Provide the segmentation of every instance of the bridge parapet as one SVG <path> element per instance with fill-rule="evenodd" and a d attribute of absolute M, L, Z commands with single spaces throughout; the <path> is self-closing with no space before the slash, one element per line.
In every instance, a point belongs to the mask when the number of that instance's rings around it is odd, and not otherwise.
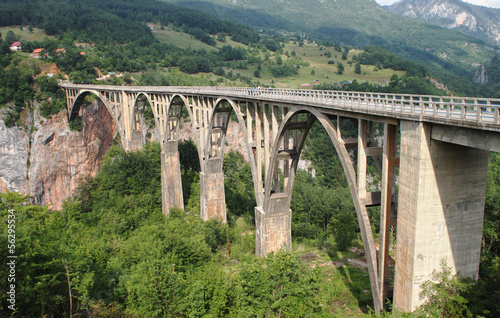
<path fill-rule="evenodd" d="M 185 94 L 190 95 L 210 95 L 216 97 L 235 97 L 250 100 L 255 100 L 280 103 L 313 105 L 317 107 L 354 112 L 368 113 L 374 115 L 408 120 L 423 121 L 466 127 L 484 130 L 500 131 L 500 99 L 469 97 L 438 96 L 424 95 L 359 92 L 326 90 L 327 91 L 315 90 L 269 88 L 229 87 L 198 87 L 154 86 L 137 86 L 127 87 L 69 84 L 61 86 L 66 90 L 73 89 L 81 90 L 91 87 L 101 90 L 111 90 L 124 89 L 130 92 Z"/>

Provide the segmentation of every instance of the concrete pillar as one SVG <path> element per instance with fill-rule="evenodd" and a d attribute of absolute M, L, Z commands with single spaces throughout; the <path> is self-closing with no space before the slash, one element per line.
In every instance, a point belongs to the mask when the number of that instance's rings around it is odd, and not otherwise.
<path fill-rule="evenodd" d="M 201 218 L 205 221 L 214 218 L 219 218 L 222 222 L 227 223 L 225 198 L 224 183 L 224 174 L 221 172 L 200 172 L 200 210 Z"/>
<path fill-rule="evenodd" d="M 167 142 L 161 154 L 162 158 L 161 162 L 162 176 L 162 210 L 164 215 L 168 216 L 171 208 L 175 207 L 183 210 L 184 208 L 181 173 L 180 164 L 179 153 L 177 150 L 177 142 Z"/>
<path fill-rule="evenodd" d="M 267 207 L 267 212 L 261 207 L 255 207 L 256 237 L 256 255 L 262 257 L 263 257 L 270 253 L 276 252 L 282 249 L 291 250 L 291 246 L 292 242 L 291 237 L 291 211 L 289 207 L 289 199 L 285 194 L 280 194 L 274 198 L 270 198 Z"/>
<path fill-rule="evenodd" d="M 419 297 L 421 284 L 430 278 L 433 271 L 440 270 L 440 263 L 443 258 L 451 268 L 453 273 L 459 272 L 463 276 L 477 278 L 480 256 L 481 239 L 485 198 L 488 151 L 432 140 L 430 139 L 432 125 L 427 123 L 401 121 L 401 136 L 397 239 L 396 267 L 394 293 L 394 306 L 404 311 L 412 311 L 425 301 Z"/>

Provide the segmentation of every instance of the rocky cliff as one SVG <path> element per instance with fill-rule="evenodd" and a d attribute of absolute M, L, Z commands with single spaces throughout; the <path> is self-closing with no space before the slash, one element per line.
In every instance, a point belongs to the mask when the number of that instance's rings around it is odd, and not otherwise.
<path fill-rule="evenodd" d="M 99 162 L 107 151 L 115 134 L 115 125 L 108 111 L 99 103 L 95 102 L 83 110 L 82 119 L 85 123 L 83 131 L 70 131 L 66 112 L 61 112 L 46 120 L 37 113 L 30 114 L 27 126 L 32 127 L 29 131 L 16 127 L 6 128 L 2 120 L 0 123 L 0 189 L 14 191 L 29 195 L 33 202 L 42 205 L 51 205 L 52 209 L 60 209 L 64 199 L 71 195 L 81 177 L 88 175 L 94 176 L 99 170 L 100 166 Z"/>
<path fill-rule="evenodd" d="M 116 135 L 116 126 L 111 116 L 105 107 L 98 100 L 89 106 L 83 109 L 82 118 L 85 124 L 81 132 L 70 130 L 66 112 L 60 112 L 47 120 L 40 116 L 37 112 L 30 114 L 26 124 L 32 129 L 22 129 L 17 127 L 7 128 L 0 119 L 0 191 L 5 192 L 6 189 L 29 195 L 33 203 L 46 206 L 50 205 L 52 209 L 61 209 L 63 201 L 73 193 L 77 186 L 79 179 L 87 175 L 95 176 L 100 168 L 100 161 L 110 147 L 112 141 Z M 226 152 L 233 150 L 241 152 L 248 161 L 248 155 L 243 140 L 243 132 L 238 124 L 231 121 L 228 128 Z M 180 135 L 181 140 L 195 139 L 194 131 L 189 121 L 182 124 Z M 158 134 L 154 128 L 151 132 L 153 141 Z"/>
<path fill-rule="evenodd" d="M 494 45 L 500 45 L 500 9 L 497 9 L 474 5 L 457 0 L 401 0 L 390 6 L 385 8 L 400 15 L 421 20 L 450 29 L 454 29 L 463 33 L 486 41 Z"/>

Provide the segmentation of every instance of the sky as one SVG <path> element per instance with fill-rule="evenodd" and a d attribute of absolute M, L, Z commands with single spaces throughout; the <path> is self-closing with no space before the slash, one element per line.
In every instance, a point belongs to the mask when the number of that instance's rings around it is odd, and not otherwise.
<path fill-rule="evenodd" d="M 463 0 L 461 1 L 467 2 L 473 4 L 479 5 L 496 8 L 500 8 L 500 0 Z M 381 5 L 388 5 L 392 4 L 398 0 L 374 0 Z"/>

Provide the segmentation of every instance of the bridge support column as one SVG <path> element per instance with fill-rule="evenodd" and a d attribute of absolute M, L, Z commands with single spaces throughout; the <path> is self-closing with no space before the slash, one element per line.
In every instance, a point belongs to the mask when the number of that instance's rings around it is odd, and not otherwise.
<path fill-rule="evenodd" d="M 182 185 L 180 164 L 179 153 L 177 149 L 177 142 L 166 142 L 161 154 L 162 184 L 162 210 L 164 215 L 168 216 L 171 208 L 176 207 L 174 208 L 184 209 Z"/>
<path fill-rule="evenodd" d="M 255 208 L 256 235 L 256 256 L 264 257 L 270 253 L 276 252 L 282 249 L 291 250 L 291 246 L 292 242 L 291 237 L 291 211 L 288 204 L 289 200 L 286 195 L 278 194 L 279 197 L 269 199 L 268 210 L 264 211 L 263 207 L 259 206 Z"/>
<path fill-rule="evenodd" d="M 224 175 L 222 171 L 222 162 L 218 163 L 221 159 L 210 160 L 209 158 L 205 171 L 200 172 L 200 210 L 201 218 L 205 221 L 214 218 L 219 218 L 222 222 L 227 223 L 225 198 L 224 181 Z M 219 167 L 220 165 L 220 171 L 212 169 L 214 166 Z"/>
<path fill-rule="evenodd" d="M 131 137 L 130 139 L 126 139 L 122 141 L 122 145 L 125 151 L 129 152 L 141 149 L 145 145 L 145 141 L 142 134 L 142 131 L 132 131 L 131 133 Z"/>
<path fill-rule="evenodd" d="M 440 262 L 444 259 L 451 268 L 453 273 L 459 272 L 462 276 L 477 278 L 479 263 L 485 198 L 488 151 L 431 140 L 431 124 L 406 121 L 401 120 L 400 174 L 397 231 L 397 245 L 394 299 L 394 306 L 405 311 L 412 311 L 425 301 L 419 297 L 421 284 L 430 278 L 434 270 L 441 270 Z"/>

